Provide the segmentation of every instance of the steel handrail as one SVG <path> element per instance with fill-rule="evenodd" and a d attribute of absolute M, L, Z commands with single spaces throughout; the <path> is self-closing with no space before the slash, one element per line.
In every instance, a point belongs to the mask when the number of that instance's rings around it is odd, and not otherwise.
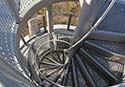
<path fill-rule="evenodd" d="M 94 25 L 95 26 L 92 26 L 90 30 L 79 40 L 70 47 L 70 48 L 64 51 L 68 52 L 77 46 L 87 38 L 92 32 L 92 31 L 96 29 L 105 18 L 108 14 L 114 5 L 116 1 L 117 0 L 112 0 L 111 2 L 105 11 L 101 16 L 96 22 Z"/>

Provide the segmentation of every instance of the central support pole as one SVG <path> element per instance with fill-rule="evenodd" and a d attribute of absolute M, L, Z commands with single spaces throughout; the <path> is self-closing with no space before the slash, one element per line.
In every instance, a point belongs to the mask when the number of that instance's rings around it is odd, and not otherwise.
<path fill-rule="evenodd" d="M 95 21 L 100 9 L 101 8 L 103 3 L 104 3 L 104 0 L 80 0 L 81 3 L 83 3 L 82 6 L 80 15 L 79 19 L 78 24 L 75 30 L 74 40 L 72 41 L 76 42 L 77 41 L 83 36 L 90 30 L 92 26 Z"/>
<path fill-rule="evenodd" d="M 81 7 L 82 5 L 79 19 L 77 26 L 75 30 L 75 32 L 72 44 L 76 43 L 77 41 L 81 39 L 84 35 L 86 35 L 87 32 L 90 31 L 90 30 L 92 27 L 96 19 L 100 9 L 102 6 L 104 2 L 104 0 L 80 0 L 80 2 L 81 4 L 82 2 Z M 68 54 L 69 52 L 69 57 L 72 57 L 74 55 L 75 51 L 77 51 L 80 46 L 81 45 L 77 46 L 71 50 L 69 50 L 69 51 Z"/>

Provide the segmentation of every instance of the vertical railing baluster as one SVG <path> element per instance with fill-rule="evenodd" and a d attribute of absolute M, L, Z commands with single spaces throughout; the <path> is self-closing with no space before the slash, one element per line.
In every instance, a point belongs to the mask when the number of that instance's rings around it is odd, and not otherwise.
<path fill-rule="evenodd" d="M 20 4 L 19 9 L 20 7 L 19 13 L 21 13 L 23 7 L 22 6 L 22 0 L 20 0 Z"/>
<path fill-rule="evenodd" d="M 70 28 L 72 18 L 73 14 L 69 14 L 69 16 L 67 26 L 67 30 L 71 29 Z"/>
<path fill-rule="evenodd" d="M 25 46 L 26 44 L 26 40 L 25 42 L 24 36 L 25 35 L 21 34 L 21 38 L 24 44 Z"/>

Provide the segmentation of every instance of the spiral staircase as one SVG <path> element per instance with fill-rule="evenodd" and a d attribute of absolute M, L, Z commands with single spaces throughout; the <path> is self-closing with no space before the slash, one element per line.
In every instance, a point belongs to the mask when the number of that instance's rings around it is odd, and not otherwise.
<path fill-rule="evenodd" d="M 110 86 L 115 87 L 125 87 L 124 79 L 125 81 L 125 72 L 124 68 L 125 64 L 125 29 L 124 31 L 125 25 L 125 1 L 123 0 L 116 1 L 112 6 L 113 6 L 104 19 L 98 26 L 94 28 L 92 27 L 93 30 L 87 31 L 86 33 L 82 32 L 77 32 L 77 27 L 79 30 L 81 26 L 79 25 L 83 20 L 79 22 L 75 29 L 72 27 L 71 22 L 72 16 L 75 16 L 72 13 L 68 14 L 69 16 L 68 22 L 65 27 L 59 27 L 53 28 L 54 24 L 53 23 L 53 15 L 52 5 L 59 2 L 65 2 L 72 1 L 79 2 L 76 0 L 1 0 L 0 3 L 0 62 L 0 87 L 106 87 Z M 44 31 L 41 32 L 30 37 L 30 39 L 26 42 L 22 34 L 22 31 L 27 25 L 28 20 L 41 8 L 46 8 L 47 10 L 46 19 L 43 20 L 44 24 L 43 27 Z M 114 0 L 104 0 L 103 6 L 99 12 L 98 17 L 96 17 L 97 22 L 95 21 L 93 25 L 97 23 L 100 18 L 105 12 L 107 8 Z M 20 40 L 22 40 L 24 44 L 20 48 Z M 75 36 L 79 38 L 79 40 L 74 39 Z"/>

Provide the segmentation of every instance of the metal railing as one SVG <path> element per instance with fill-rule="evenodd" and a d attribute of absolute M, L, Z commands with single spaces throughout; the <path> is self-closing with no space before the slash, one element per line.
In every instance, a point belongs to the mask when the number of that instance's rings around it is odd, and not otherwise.
<path fill-rule="evenodd" d="M 21 69 L 19 68 L 19 64 L 16 57 L 15 48 L 16 48 L 15 45 L 16 43 L 15 38 L 15 34 L 18 26 L 16 24 L 16 19 L 13 13 L 11 8 L 10 7 L 10 6 L 7 0 L 1 0 L 0 3 L 0 46 L 1 50 L 0 51 L 0 55 L 4 57 L 1 57 L 10 65 L 14 67 L 15 68 L 20 71 Z"/>
<path fill-rule="evenodd" d="M 32 73 L 32 78 L 33 78 L 40 83 L 41 83 L 41 79 L 44 78 L 45 80 L 46 81 L 58 87 L 60 85 L 54 82 L 44 75 L 41 74 L 44 74 L 40 72 L 40 69 L 38 69 L 38 71 L 33 71 L 37 69 L 36 68 L 34 65 L 38 66 L 38 67 L 40 66 L 36 64 L 40 64 L 36 62 L 41 62 L 39 61 L 43 59 L 40 59 L 43 57 L 40 57 L 47 53 L 51 51 L 52 53 L 52 51 L 56 52 L 55 51 L 58 53 L 59 51 L 59 53 L 63 53 L 63 50 L 67 48 L 71 45 L 70 42 L 69 42 L 65 40 L 62 39 L 67 38 L 71 38 L 70 34 L 69 36 L 68 33 L 65 35 L 59 33 L 57 34 L 51 33 L 53 34 L 46 34 L 42 36 L 38 39 L 30 46 L 30 50 L 28 56 L 29 68 Z M 38 76 L 38 74 L 38 73 L 40 74 L 43 76 Z M 53 39 L 50 40 L 50 38 L 52 38 L 53 36 Z M 32 57 L 31 55 L 32 53 Z M 35 72 L 39 72 L 37 73 Z"/>
<path fill-rule="evenodd" d="M 33 29 L 35 25 L 36 26 L 38 27 L 34 29 L 33 30 L 34 30 L 38 28 L 39 28 L 40 31 L 34 34 L 33 33 L 33 37 L 32 35 L 29 39 L 26 40 L 24 39 L 26 35 L 21 34 L 21 38 L 23 43 L 22 44 L 20 48 L 22 49 L 23 47 L 27 45 L 28 42 L 35 38 L 35 36 L 39 35 L 40 33 L 40 35 L 49 32 L 47 30 L 47 26 L 46 21 L 47 23 L 46 16 L 47 15 L 42 15 L 34 17 L 28 20 L 31 21 L 36 20 L 40 19 L 39 20 L 41 20 L 41 24 L 40 22 L 38 26 L 38 22 L 37 20 L 37 23 L 33 24 Z M 79 16 L 74 13 L 70 12 L 54 12 L 54 15 L 62 15 L 67 17 L 67 21 L 66 19 L 65 23 L 61 24 L 63 23 L 59 24 L 61 23 L 53 23 L 54 30 L 55 29 L 57 29 L 56 27 L 57 27 L 58 26 L 58 28 L 59 29 L 63 29 L 67 30 L 65 29 L 69 30 L 73 30 L 72 26 L 76 27 L 74 26 L 76 25 L 71 25 L 73 17 L 77 17 Z M 29 31 L 30 33 L 32 30 L 32 29 Z M 32 21 L 31 24 L 29 25 L 32 25 Z M 58 25 L 59 25 L 63 25 L 61 26 L 59 26 Z M 30 29 L 29 26 L 28 28 Z"/>
<path fill-rule="evenodd" d="M 12 13 L 11 9 L 10 9 L 8 4 L 6 0 L 2 0 L 0 3 L 0 31 L 6 32 L 10 32 L 13 30 L 11 30 L 15 21 L 15 18 Z"/>
<path fill-rule="evenodd" d="M 19 15 L 20 14 L 25 10 L 25 8 L 31 4 L 32 4 L 33 1 L 36 1 L 34 0 L 15 0 L 12 2 L 11 2 L 12 0 L 1 0 L 0 3 L 0 54 L 2 57 L 6 62 L 17 70 L 19 71 L 23 71 L 20 66 L 21 65 L 17 59 L 17 54 L 15 53 L 19 53 L 15 51 L 17 51 L 16 44 L 17 42 L 18 44 L 18 40 L 17 41 L 16 43 L 16 33 L 17 35 L 18 33 L 16 32 L 18 28 L 18 24 L 20 20 Z M 50 40 L 50 37 L 47 43 L 50 44 L 50 43 L 53 44 L 56 42 L 61 42 L 67 44 L 67 43 L 61 40 Z M 67 28 L 68 30 L 70 26 L 69 26 L 71 22 L 71 16 L 69 16 L 69 19 Z M 50 83 L 56 85 L 56 84 L 51 81 L 50 81 L 43 76 L 41 76 Z M 62 0 L 54 0 L 51 2 L 51 0 L 50 1 L 51 3 L 55 3 L 57 1 L 57 2 Z M 21 60 L 21 58 L 19 55 L 19 59 Z M 29 19 L 27 17 L 26 21 Z M 40 45 L 42 46 L 40 47 L 46 47 L 44 46 Z M 42 44 L 45 45 L 46 45 L 46 43 Z M 65 1 L 67 0 L 63 0 L 61 1 Z M 11 4 L 15 4 L 15 6 L 13 5 Z M 36 12 L 34 11 L 30 13 Z M 50 20 L 52 19 L 48 19 L 48 21 Z M 24 62 L 26 61 L 22 61 L 20 62 Z M 28 17 L 28 16 L 29 15 L 25 16 Z M 20 39 L 18 37 L 17 39 Z M 24 22 L 25 24 L 25 21 L 23 21 Z M 38 50 L 40 49 L 35 49 Z M 46 6 L 48 6 L 47 4 Z M 43 7 L 45 7 L 44 5 Z M 47 2 L 48 4 L 48 1 Z"/>

